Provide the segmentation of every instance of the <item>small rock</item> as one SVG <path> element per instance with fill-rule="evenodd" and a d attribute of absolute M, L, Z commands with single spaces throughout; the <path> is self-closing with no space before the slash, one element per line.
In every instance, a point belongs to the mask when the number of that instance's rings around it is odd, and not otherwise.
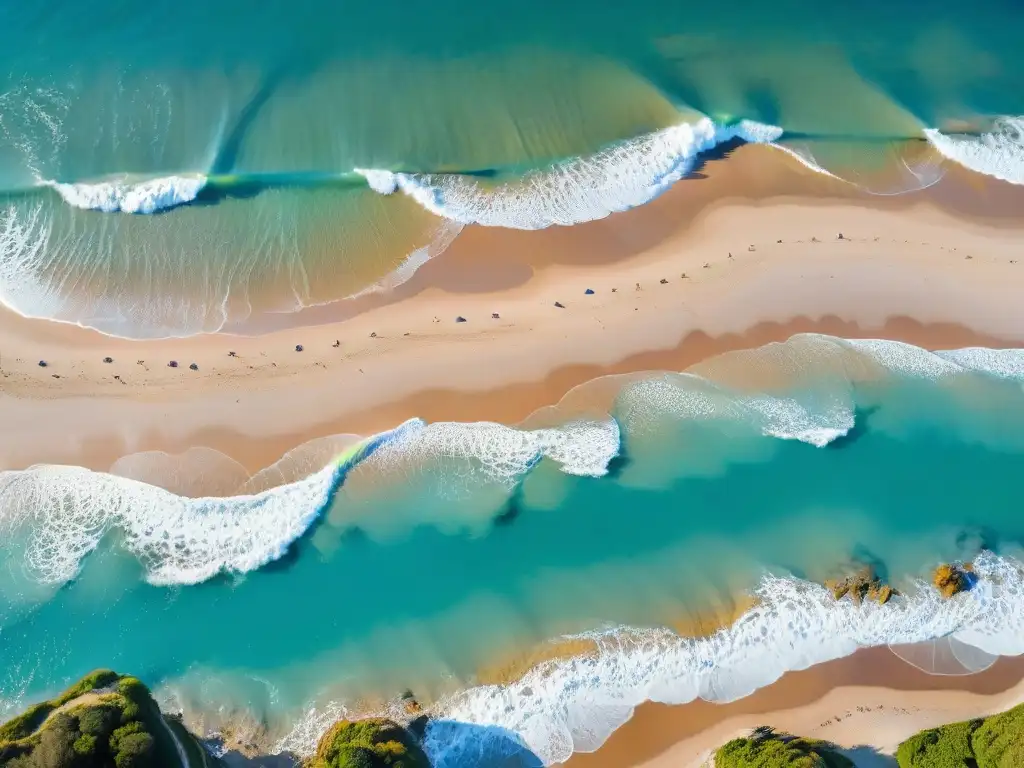
<path fill-rule="evenodd" d="M 340 340 L 335 340 L 335 341 L 332 346 L 335 348 L 338 348 L 342 345 L 341 344 Z"/>
<path fill-rule="evenodd" d="M 706 269 L 711 267 L 710 263 L 706 262 L 703 264 L 703 268 L 705 268 Z"/>
<path fill-rule="evenodd" d="M 229 351 L 228 354 L 229 357 L 237 357 L 237 355 L 235 351 Z"/>
<path fill-rule="evenodd" d="M 48 364 L 45 360 L 41 360 L 38 362 L 38 366 L 44 368 L 48 366 Z"/>
<path fill-rule="evenodd" d="M 455 320 L 456 323 L 464 323 L 468 321 L 462 316 L 457 316 Z"/>
<path fill-rule="evenodd" d="M 976 580 L 973 570 L 973 565 L 969 563 L 962 565 L 953 563 L 940 565 L 934 572 L 932 580 L 933 584 L 939 591 L 944 598 L 948 599 L 961 592 L 969 590 Z"/>
<path fill-rule="evenodd" d="M 500 317 L 499 313 L 496 312 L 491 314 L 492 319 L 500 319 Z"/>
<path fill-rule="evenodd" d="M 617 292 L 617 288 L 612 288 L 611 291 L 613 293 Z"/>
<path fill-rule="evenodd" d="M 51 374 L 52 378 L 58 379 L 61 377 L 57 374 Z"/>
<path fill-rule="evenodd" d="M 662 278 L 659 283 L 663 285 L 668 283 L 668 280 L 664 278 Z"/>
<path fill-rule="evenodd" d="M 191 371 L 198 371 L 199 367 L 196 363 L 191 363 L 189 367 Z"/>
<path fill-rule="evenodd" d="M 557 301 L 555 303 L 554 301 L 554 306 L 558 308 L 565 308 L 564 305 Z"/>
<path fill-rule="evenodd" d="M 109 364 L 113 363 L 113 358 L 108 356 L 108 357 L 103 358 L 103 362 L 107 364 Z"/>
<path fill-rule="evenodd" d="M 304 349 L 303 345 L 299 344 L 295 346 L 295 351 L 298 352 L 302 352 Z"/>
<path fill-rule="evenodd" d="M 973 256 L 969 255 L 966 255 L 965 258 L 967 260 L 969 260 L 973 259 Z"/>
<path fill-rule="evenodd" d="M 168 367 L 173 368 L 177 368 L 178 366 L 178 362 L 174 360 L 173 360 L 168 363 Z"/>
<path fill-rule="evenodd" d="M 594 295 L 594 293 L 595 293 L 593 289 L 587 288 L 585 291 L 585 295 Z"/>
<path fill-rule="evenodd" d="M 843 240 L 844 238 L 843 234 L 841 232 L 837 234 L 837 239 L 839 240 Z"/>
<path fill-rule="evenodd" d="M 372 338 L 376 338 L 377 336 L 376 332 L 371 332 L 370 337 Z"/>

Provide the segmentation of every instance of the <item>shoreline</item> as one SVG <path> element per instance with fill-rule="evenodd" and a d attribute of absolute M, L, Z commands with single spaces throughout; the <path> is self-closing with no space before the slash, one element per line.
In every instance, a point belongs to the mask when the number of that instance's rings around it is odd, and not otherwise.
<path fill-rule="evenodd" d="M 563 765 L 567 768 L 700 768 L 713 751 L 730 739 L 747 734 L 758 725 L 768 725 L 795 735 L 834 741 L 855 759 L 857 767 L 890 765 L 877 756 L 893 752 L 900 741 L 925 728 L 1000 712 L 1024 701 L 1024 657 L 1000 657 L 991 668 L 972 675 L 944 676 L 927 674 L 896 657 L 886 646 L 859 649 L 849 656 L 785 674 L 780 680 L 732 703 L 718 704 L 700 700 L 676 706 L 648 702 L 638 707 L 632 718 L 618 730 L 594 753 L 576 753 Z"/>
<path fill-rule="evenodd" d="M 917 201 L 851 197 L 846 185 L 814 174 L 767 147 L 743 147 L 750 155 L 708 164 L 706 179 L 681 183 L 648 206 L 577 227 L 514 233 L 472 227 L 392 295 L 346 319 L 252 336 L 217 335 L 147 342 L 114 339 L 79 328 L 0 314 L 0 413 L 10 437 L 0 449 L 0 469 L 19 469 L 38 463 L 76 464 L 103 471 L 125 454 L 154 450 L 175 453 L 200 445 L 222 452 L 254 473 L 299 445 L 325 435 L 375 433 L 408 419 L 519 422 L 588 380 L 615 373 L 681 369 L 718 352 L 783 340 L 797 331 L 902 340 L 927 348 L 1024 346 L 1024 310 L 1014 298 L 1024 265 L 1017 263 L 1019 233 L 1005 217 L 983 222 L 957 217 L 924 192 Z M 803 189 L 802 196 L 741 199 L 736 190 L 751 195 L 780 175 L 785 185 Z"/>

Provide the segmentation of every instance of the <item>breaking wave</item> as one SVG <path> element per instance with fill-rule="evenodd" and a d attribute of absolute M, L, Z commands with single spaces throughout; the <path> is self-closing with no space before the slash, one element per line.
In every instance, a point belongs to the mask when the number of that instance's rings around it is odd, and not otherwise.
<path fill-rule="evenodd" d="M 374 169 L 358 169 L 372 189 L 384 195 L 401 191 L 435 214 L 460 223 L 531 230 L 557 225 L 566 226 L 602 218 L 640 205 L 656 198 L 691 171 L 699 154 L 736 139 L 757 144 L 773 142 L 783 134 L 781 128 L 745 120 L 732 125 L 718 125 L 706 117 L 695 123 L 684 123 L 610 147 L 592 156 L 570 159 L 543 171 L 534 171 L 515 181 L 491 184 L 476 177 L 456 174 L 416 174 Z"/>
<path fill-rule="evenodd" d="M 1014 184 L 1024 185 L 1024 117 L 1001 117 L 995 120 L 990 131 L 979 135 L 945 134 L 935 129 L 926 129 L 924 133 L 931 144 L 942 156 L 973 171 Z"/>
<path fill-rule="evenodd" d="M 62 183 L 49 181 L 44 184 L 55 190 L 66 202 L 74 207 L 111 213 L 116 212 L 135 214 L 151 214 L 170 209 L 193 201 L 207 184 L 207 178 L 202 175 L 195 174 L 157 178 L 133 182 L 125 180 L 111 180 L 93 183 Z"/>
<path fill-rule="evenodd" d="M 433 765 L 443 768 L 492 765 L 509 758 L 509 739 L 487 738 L 492 733 L 512 732 L 546 765 L 563 762 L 574 752 L 593 752 L 646 701 L 678 705 L 699 699 L 722 703 L 739 699 L 779 679 L 783 674 L 851 654 L 859 648 L 924 642 L 947 636 L 991 656 L 1024 654 L 1024 570 L 1019 562 L 984 552 L 974 563 L 980 581 L 973 590 L 946 601 L 930 585 L 917 581 L 909 592 L 885 605 L 837 600 L 821 585 L 790 577 L 765 576 L 755 592 L 757 604 L 731 625 L 706 638 L 682 638 L 670 631 L 623 628 L 584 635 L 596 642 L 597 654 L 544 663 L 513 684 L 475 687 L 441 702 L 425 739 Z M 307 751 L 311 746 L 285 739 L 282 746 Z M 451 727 L 455 721 L 486 727 L 477 729 Z"/>

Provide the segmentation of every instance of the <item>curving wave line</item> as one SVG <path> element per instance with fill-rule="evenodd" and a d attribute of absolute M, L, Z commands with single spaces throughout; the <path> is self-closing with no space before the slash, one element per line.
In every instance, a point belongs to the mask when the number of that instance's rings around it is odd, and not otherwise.
<path fill-rule="evenodd" d="M 1006 116 L 995 119 L 991 131 L 978 135 L 956 134 L 945 134 L 936 129 L 926 129 L 924 133 L 929 142 L 943 157 L 976 172 L 1018 185 L 1024 185 L 1024 116 Z"/>
<path fill-rule="evenodd" d="M 199 174 L 169 176 L 132 182 L 125 180 L 111 180 L 92 183 L 61 183 L 47 180 L 44 185 L 53 189 L 69 204 L 77 208 L 107 212 L 120 212 L 134 214 L 152 214 L 192 202 L 207 184 L 207 176 Z"/>
<path fill-rule="evenodd" d="M 613 422 L 574 422 L 557 429 L 520 430 L 496 424 L 427 423 L 414 418 L 396 428 L 365 439 L 344 451 L 329 465 L 302 480 L 245 496 L 188 498 L 139 481 L 77 467 L 40 465 L 23 471 L 0 472 L 0 550 L 9 546 L 23 559 L 28 576 L 39 584 L 62 584 L 76 577 L 83 561 L 109 532 L 120 531 L 123 547 L 137 557 L 146 569 L 146 580 L 155 585 L 196 584 L 222 573 L 246 573 L 281 558 L 327 507 L 349 471 L 372 458 L 376 467 L 386 470 L 415 458 L 440 456 L 470 460 L 486 478 L 509 485 L 545 456 L 558 463 L 567 474 L 601 476 L 619 449 L 618 425 Z"/>
<path fill-rule="evenodd" d="M 543 171 L 528 172 L 522 179 L 491 185 L 476 177 L 456 174 L 415 174 L 376 169 L 357 169 L 373 190 L 386 195 L 400 190 L 432 213 L 460 223 L 531 230 L 557 225 L 571 225 L 597 219 L 641 205 L 657 197 L 690 172 L 699 154 L 736 139 L 752 143 L 770 143 L 781 137 L 783 129 L 747 120 L 722 126 L 705 117 L 694 123 L 684 123 L 614 145 L 592 156 L 569 159 Z"/>
<path fill-rule="evenodd" d="M 593 752 L 646 701 L 680 705 L 700 698 L 718 703 L 736 700 L 779 679 L 783 674 L 851 654 L 859 648 L 924 642 L 948 636 L 991 655 L 1017 655 L 1024 652 L 1024 564 L 985 552 L 973 562 L 980 580 L 975 589 L 947 601 L 928 584 L 918 581 L 908 593 L 883 606 L 870 602 L 836 601 L 825 587 L 792 577 L 765 576 L 755 594 L 758 603 L 732 625 L 707 638 L 682 638 L 668 630 L 621 628 L 582 636 L 596 641 L 597 655 L 547 662 L 512 684 L 478 686 L 440 702 L 425 737 L 431 764 L 443 768 L 495 765 L 517 744 L 501 734 L 513 733 L 546 765 L 565 762 L 573 752 Z M 312 746 L 289 736 L 280 745 L 305 754 Z M 293 734 L 306 736 L 312 729 L 300 725 Z M 465 722 L 483 727 L 469 730 Z"/>

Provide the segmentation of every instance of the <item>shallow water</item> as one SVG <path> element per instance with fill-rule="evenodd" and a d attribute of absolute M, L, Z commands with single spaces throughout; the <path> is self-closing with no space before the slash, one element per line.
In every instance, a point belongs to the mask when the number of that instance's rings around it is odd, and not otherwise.
<path fill-rule="evenodd" d="M 784 672 L 850 653 L 859 646 L 910 643 L 953 636 L 985 655 L 1021 652 L 1023 564 L 1015 558 L 1024 536 L 1016 477 L 1024 460 L 1024 351 L 933 353 L 891 342 L 849 342 L 822 336 L 798 336 L 785 344 L 717 357 L 683 374 L 657 373 L 593 382 L 532 421 L 563 426 L 515 429 L 486 424 L 408 424 L 354 450 L 351 437 L 312 445 L 239 490 L 257 495 L 187 500 L 138 481 L 48 467 L 0 475 L 0 654 L 5 659 L 0 698 L 9 710 L 100 664 L 133 671 L 206 724 L 246 711 L 267 721 L 283 747 L 302 751 L 340 705 L 380 706 L 410 687 L 439 714 L 516 734 L 547 763 L 596 746 L 642 701 L 732 700 L 772 681 Z M 508 687 L 472 687 L 476 673 L 564 634 L 598 637 L 604 650 L 594 659 L 569 661 Z M 837 604 L 815 582 L 867 562 L 907 594 L 888 606 Z M 745 593 L 756 593 L 760 603 L 729 630 L 705 640 L 685 640 L 657 628 L 685 623 Z M 983 549 L 978 588 L 945 604 L 921 581 L 938 562 L 973 558 Z M 120 461 L 121 473 L 158 480 L 158 457 Z M 601 418 L 587 389 L 617 392 Z M 183 461 L 166 460 L 166 477 L 179 488 Z"/>
<path fill-rule="evenodd" d="M 1013 183 L 1024 182 L 1020 121 L 1024 106 L 1016 30 L 1024 20 L 1019 3 L 997 0 L 965 5 L 946 0 L 922 8 L 906 1 L 815 5 L 806 0 L 728 7 L 647 0 L 638 4 L 563 2 L 557 8 L 531 0 L 505 12 L 460 0 L 412 4 L 300 2 L 253 10 L 235 0 L 211 9 L 195 0 L 159 1 L 141 8 L 114 1 L 99 9 L 64 0 L 43 14 L 17 7 L 3 10 L 0 29 L 0 189 L 8 195 L 0 214 L 0 300 L 22 314 L 63 319 L 124 336 L 188 335 L 264 313 L 344 298 L 382 279 L 414 251 L 435 241 L 440 219 L 514 227 L 573 223 L 641 204 L 687 174 L 695 151 L 712 148 L 722 135 L 699 141 L 656 133 L 672 126 L 752 121 L 761 140 L 777 140 L 808 162 L 879 194 L 901 193 L 934 183 L 950 160 Z M 356 169 L 404 172 L 409 200 L 378 200 Z M 118 270 L 127 260 L 141 273 L 122 284 Z M 125 211 L 143 216 L 162 211 L 161 222 L 137 222 Z M 970 130 L 971 135 L 950 137 L 930 130 Z"/>

